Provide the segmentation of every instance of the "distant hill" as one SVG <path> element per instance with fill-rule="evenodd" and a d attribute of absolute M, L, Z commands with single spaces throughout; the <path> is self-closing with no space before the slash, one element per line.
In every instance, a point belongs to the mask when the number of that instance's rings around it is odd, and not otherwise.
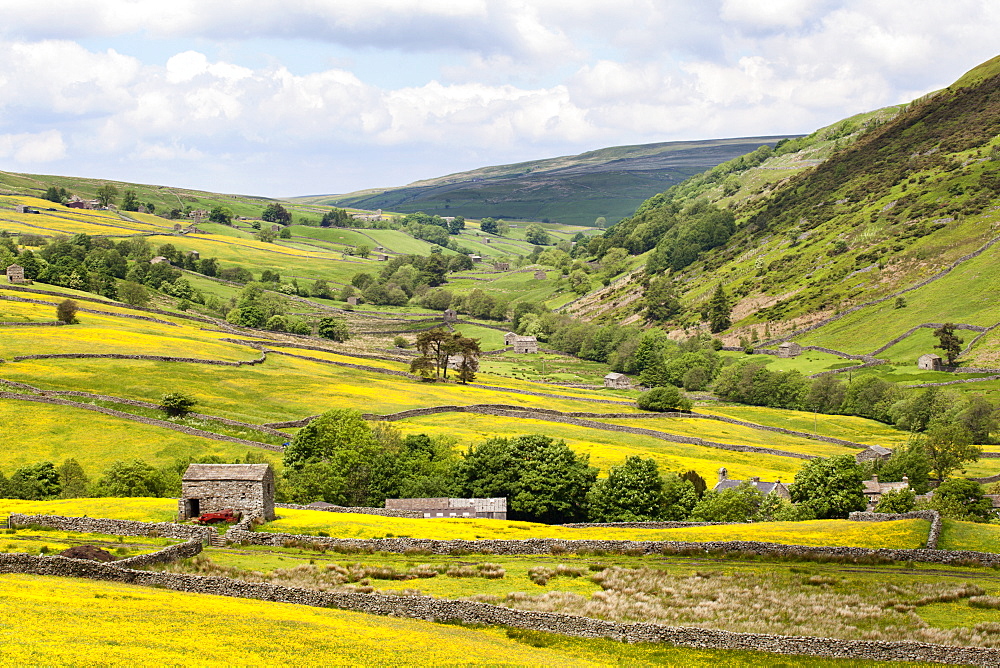
<path fill-rule="evenodd" d="M 996 334 L 1000 313 L 993 296 L 998 286 L 994 268 L 1000 259 L 1000 176 L 1000 59 L 994 59 L 964 74 L 954 85 L 910 103 L 850 118 L 809 135 L 716 167 L 646 201 L 636 212 L 591 244 L 590 251 L 601 257 L 617 246 L 647 260 L 646 270 L 618 281 L 575 303 L 569 311 L 579 316 L 615 323 L 648 320 L 646 287 L 651 276 L 671 276 L 683 308 L 661 324 L 678 332 L 706 326 L 702 310 L 720 283 L 731 298 L 733 326 L 721 334 L 727 344 L 762 342 L 792 336 L 797 342 L 859 354 L 879 350 L 880 357 L 911 366 L 920 352 L 932 351 L 929 331 L 883 350 L 879 348 L 925 323 L 951 322 L 989 330 L 968 349 L 965 359 L 982 367 L 1000 364 L 1000 338 Z"/>
<path fill-rule="evenodd" d="M 365 190 L 347 194 L 291 198 L 300 203 L 321 204 L 372 210 L 380 209 L 409 213 L 420 211 L 440 215 L 462 215 L 468 218 L 492 217 L 513 220 L 528 220 L 592 226 L 598 217 L 605 217 L 609 225 L 629 215 L 647 198 L 713 166 L 749 152 L 763 145 L 774 146 L 786 136 L 760 137 L 673 142 L 605 148 L 577 155 L 483 168 L 416 182 L 403 187 Z"/>

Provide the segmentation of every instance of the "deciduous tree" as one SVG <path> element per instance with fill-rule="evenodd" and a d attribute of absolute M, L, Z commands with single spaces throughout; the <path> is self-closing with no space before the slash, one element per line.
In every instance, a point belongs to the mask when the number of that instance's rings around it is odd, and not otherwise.
<path fill-rule="evenodd" d="M 817 519 L 845 519 L 850 512 L 864 510 L 867 504 L 863 491 L 863 473 L 852 455 L 841 455 L 827 458 L 810 459 L 796 475 L 790 491 L 793 502 L 805 504 L 813 510 Z"/>

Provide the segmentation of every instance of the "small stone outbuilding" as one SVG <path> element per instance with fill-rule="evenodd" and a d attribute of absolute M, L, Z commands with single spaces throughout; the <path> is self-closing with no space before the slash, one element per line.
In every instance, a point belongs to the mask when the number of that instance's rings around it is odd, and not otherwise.
<path fill-rule="evenodd" d="M 505 272 L 510 270 L 510 262 L 494 262 L 493 265 L 494 270 L 498 272 Z"/>
<path fill-rule="evenodd" d="M 941 357 L 938 355 L 930 353 L 931 354 L 924 354 L 918 358 L 918 368 L 925 370 L 933 370 L 931 371 L 941 370 L 944 365 Z"/>
<path fill-rule="evenodd" d="M 218 512 L 229 509 L 241 513 L 245 517 L 259 517 L 269 521 L 275 519 L 274 506 L 274 495 L 275 487 L 273 469 L 267 464 L 190 464 L 182 477 L 182 491 L 178 513 L 181 521 L 193 518 L 207 512 Z"/>
<path fill-rule="evenodd" d="M 443 311 L 443 320 L 446 322 L 453 322 L 457 321 L 458 317 L 457 313 L 454 309 L 448 308 Z"/>
<path fill-rule="evenodd" d="M 7 279 L 11 283 L 25 283 L 24 268 L 17 264 L 12 264 L 7 267 L 6 272 Z"/>
<path fill-rule="evenodd" d="M 855 459 L 857 463 L 874 460 L 887 461 L 892 454 L 892 450 L 878 445 L 872 445 L 865 449 L 855 455 Z"/>
<path fill-rule="evenodd" d="M 358 304 L 358 297 L 356 296 L 351 296 L 346 299 L 348 305 L 355 306 L 359 305 Z"/>
<path fill-rule="evenodd" d="M 777 356 L 781 358 L 792 358 L 796 357 L 802 353 L 802 348 L 800 344 L 793 342 L 784 342 L 778 346 Z"/>
<path fill-rule="evenodd" d="M 159 264 L 163 263 L 170 264 L 170 262 L 168 258 L 164 256 L 155 256 L 150 260 L 150 264 Z"/>
<path fill-rule="evenodd" d="M 542 270 L 537 270 L 534 274 L 534 279 L 537 280 L 544 280 L 548 277 L 547 276 L 546 272 Z"/>
<path fill-rule="evenodd" d="M 469 256 L 473 263 L 481 263 L 483 259 L 482 256 L 475 254 L 469 254 Z"/>
<path fill-rule="evenodd" d="M 629 389 L 631 386 L 629 378 L 625 375 L 620 373 L 613 372 L 607 374 L 604 378 L 604 386 L 609 388 L 618 389 Z"/>
<path fill-rule="evenodd" d="M 506 497 L 494 498 L 442 498 L 386 499 L 385 504 L 386 509 L 422 512 L 425 518 L 463 517 L 472 518 L 501 519 L 505 521 L 507 510 L 507 501 Z"/>

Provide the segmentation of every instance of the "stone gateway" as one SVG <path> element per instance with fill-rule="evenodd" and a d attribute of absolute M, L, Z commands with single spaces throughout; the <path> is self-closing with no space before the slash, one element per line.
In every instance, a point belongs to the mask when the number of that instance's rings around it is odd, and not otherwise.
<path fill-rule="evenodd" d="M 269 464 L 191 464 L 182 477 L 182 494 L 179 503 L 179 520 L 184 521 L 208 512 L 217 512 L 228 509 L 242 513 L 244 517 L 259 517 L 269 521 L 275 519 L 274 508 L 274 474 Z"/>

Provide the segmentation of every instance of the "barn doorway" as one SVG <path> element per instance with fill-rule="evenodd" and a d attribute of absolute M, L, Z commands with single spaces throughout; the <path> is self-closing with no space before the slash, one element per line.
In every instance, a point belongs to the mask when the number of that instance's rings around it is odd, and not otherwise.
<path fill-rule="evenodd" d="M 187 513 L 188 518 L 192 518 L 197 517 L 201 515 L 200 508 L 200 499 L 186 499 L 187 507 Z"/>

